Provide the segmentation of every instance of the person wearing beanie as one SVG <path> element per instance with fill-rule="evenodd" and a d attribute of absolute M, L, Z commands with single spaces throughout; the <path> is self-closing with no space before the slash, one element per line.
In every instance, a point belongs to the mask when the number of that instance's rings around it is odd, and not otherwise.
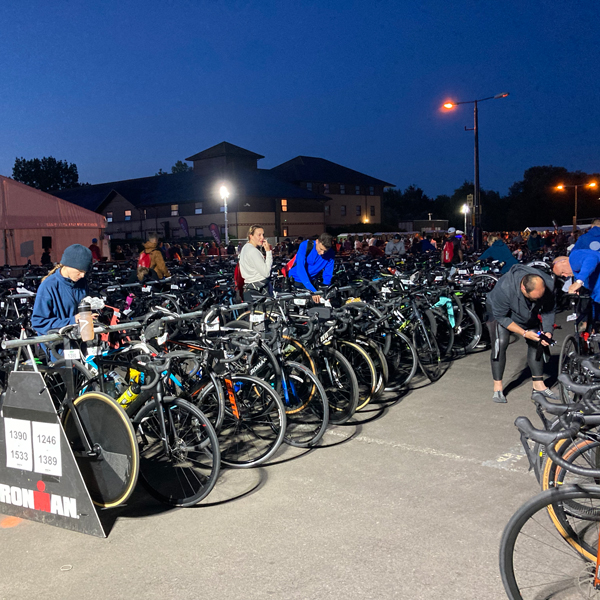
<path fill-rule="evenodd" d="M 101 251 L 98 245 L 97 244 L 97 238 L 92 238 L 92 243 L 89 247 L 90 252 L 91 250 L 93 261 L 97 262 L 101 261 L 102 257 Z"/>
<path fill-rule="evenodd" d="M 41 282 L 36 297 L 31 320 L 33 329 L 40 335 L 46 334 L 49 329 L 57 329 L 77 322 L 77 311 L 79 303 L 88 293 L 85 276 L 92 263 L 92 251 L 80 244 L 75 244 L 66 248 L 59 263 Z"/>

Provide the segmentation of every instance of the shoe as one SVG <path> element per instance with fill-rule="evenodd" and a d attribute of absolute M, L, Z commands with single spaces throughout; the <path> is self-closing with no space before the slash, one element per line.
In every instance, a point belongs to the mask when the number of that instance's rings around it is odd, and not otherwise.
<path fill-rule="evenodd" d="M 503 393 L 503 391 L 497 391 L 495 392 L 494 392 L 492 400 L 497 403 L 507 403 L 507 401 L 506 397 Z"/>
<path fill-rule="evenodd" d="M 549 388 L 545 388 L 547 389 L 541 391 L 535 390 L 532 391 L 532 398 L 534 394 L 540 394 L 546 398 L 557 401 L 561 399 L 553 393 Z"/>

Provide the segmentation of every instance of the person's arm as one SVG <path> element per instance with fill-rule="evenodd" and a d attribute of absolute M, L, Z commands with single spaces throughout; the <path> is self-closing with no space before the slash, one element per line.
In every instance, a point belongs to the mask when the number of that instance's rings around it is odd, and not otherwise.
<path fill-rule="evenodd" d="M 293 268 L 294 272 L 293 277 L 311 291 L 316 292 L 316 289 L 313 285 L 308 274 L 306 266 L 307 260 L 307 256 L 306 252 L 308 244 L 308 241 L 304 241 L 300 246 L 296 255 Z"/>
<path fill-rule="evenodd" d="M 31 321 L 32 326 L 35 331 L 40 334 L 44 334 L 51 329 L 57 329 L 76 322 L 76 315 L 70 317 L 62 318 L 57 317 L 54 312 L 54 304 L 51 294 L 44 288 L 40 293 L 39 289 L 35 301 Z"/>
<path fill-rule="evenodd" d="M 588 280 L 592 273 L 597 269 L 600 262 L 600 252 L 598 255 L 594 254 L 590 254 L 583 259 L 581 266 L 578 272 L 574 272 L 575 278 L 584 281 Z"/>
<path fill-rule="evenodd" d="M 327 286 L 330 285 L 334 270 L 334 258 L 332 258 L 327 260 L 327 263 L 323 271 L 323 284 Z"/>

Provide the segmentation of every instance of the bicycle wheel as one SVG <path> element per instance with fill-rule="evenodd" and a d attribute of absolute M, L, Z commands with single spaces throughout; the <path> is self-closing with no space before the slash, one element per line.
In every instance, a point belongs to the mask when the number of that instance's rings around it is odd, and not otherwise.
<path fill-rule="evenodd" d="M 218 378 L 213 381 L 212 377 L 206 376 L 192 386 L 187 399 L 198 408 L 209 420 L 216 431 L 220 429 L 224 417 L 225 409 L 225 398 L 223 390 L 218 382 Z"/>
<path fill-rule="evenodd" d="M 360 410 L 368 405 L 368 404 L 374 396 L 377 385 L 378 376 L 375 366 L 368 353 L 362 347 L 355 343 L 344 340 L 340 340 L 337 345 L 338 351 L 345 356 L 355 373 L 359 388 L 359 398 L 356 410 Z"/>
<path fill-rule="evenodd" d="M 418 366 L 418 359 L 416 351 L 411 341 L 405 334 L 400 331 L 394 331 L 390 333 L 391 341 L 390 348 L 386 356 L 390 370 L 390 379 L 389 383 L 390 387 L 397 388 L 408 385 L 416 373 Z"/>
<path fill-rule="evenodd" d="M 389 367 L 384 352 L 378 344 L 372 340 L 365 338 L 359 336 L 356 341 L 369 355 L 375 366 L 378 378 L 376 388 L 374 394 L 375 398 L 379 396 L 384 390 L 389 380 Z"/>
<path fill-rule="evenodd" d="M 421 323 L 418 322 L 413 332 L 413 343 L 417 354 L 420 367 L 425 376 L 433 382 L 439 379 L 442 374 L 441 358 L 439 348 L 435 337 L 429 334 Z"/>
<path fill-rule="evenodd" d="M 315 445 L 323 437 L 329 421 L 329 407 L 326 393 L 320 381 L 306 366 L 293 362 L 286 362 L 282 369 L 282 399 L 284 403 L 287 423 L 284 441 L 291 446 L 300 447 L 309 447 Z"/>
<path fill-rule="evenodd" d="M 573 376 L 576 373 L 577 369 L 576 359 L 578 354 L 578 345 L 575 335 L 571 334 L 566 337 L 563 341 L 559 357 L 559 373 L 566 373 Z M 575 401 L 575 394 L 567 390 L 563 386 L 559 384 L 561 399 L 564 403 L 570 403 Z"/>
<path fill-rule="evenodd" d="M 286 428 L 286 417 L 285 408 L 280 397 L 270 385 L 255 377 L 246 375 L 236 375 L 224 378 L 226 398 L 224 419 L 218 436 L 222 463 L 232 467 L 244 468 L 256 466 L 268 460 L 278 449 L 283 441 Z"/>
<path fill-rule="evenodd" d="M 577 519 L 568 515 L 563 508 L 566 501 L 574 501 L 595 510 L 600 506 L 600 486 L 568 486 L 543 491 L 523 505 L 511 518 L 503 533 L 500 549 L 500 570 L 506 593 L 511 600 L 600 598 L 600 591 L 594 589 L 594 576 L 599 533 L 598 520 Z M 557 530 L 554 515 L 560 514 L 562 523 Z"/>
<path fill-rule="evenodd" d="M 463 316 L 460 325 L 455 327 L 454 346 L 461 349 L 466 353 L 473 352 L 481 340 L 482 332 L 482 324 L 478 316 L 470 307 L 463 306 Z"/>
<path fill-rule="evenodd" d="M 63 425 L 66 436 L 70 443 L 80 470 L 94 504 L 101 507 L 110 508 L 121 504 L 127 500 L 133 491 L 138 478 L 139 466 L 139 451 L 132 423 L 123 409 L 109 396 L 100 392 L 88 392 L 74 399 L 73 404 L 92 447 L 99 446 L 101 454 L 98 459 L 85 456 L 85 449 L 69 407 L 63 413 Z"/>
<path fill-rule="evenodd" d="M 66 360 L 59 360 L 52 364 L 52 366 L 38 366 L 56 408 L 60 411 L 60 407 L 66 396 L 67 389 L 64 379 L 64 369 L 66 365 Z M 75 394 L 77 395 L 86 390 L 86 385 L 92 378 L 91 374 L 81 363 L 74 361 L 72 364 L 74 387 Z"/>
<path fill-rule="evenodd" d="M 157 407 L 155 402 L 148 402 L 134 417 L 134 423 L 140 450 L 140 469 L 141 481 L 150 494 L 163 503 L 173 506 L 186 507 L 195 505 L 209 494 L 216 482 L 220 471 L 220 453 L 217 435 L 208 418 L 195 406 L 180 398 L 166 399 Z M 166 431 L 165 443 L 162 426 L 163 420 Z"/>
<path fill-rule="evenodd" d="M 440 351 L 441 357 L 450 357 L 454 343 L 454 338 L 455 336 L 453 327 L 452 327 L 446 314 L 439 308 L 432 309 L 428 309 L 425 314 L 430 323 L 431 331 L 435 337 Z"/>
<path fill-rule="evenodd" d="M 355 374 L 348 360 L 339 352 L 332 348 L 324 347 L 317 362 L 317 375 L 325 390 L 329 403 L 329 419 L 332 424 L 340 425 L 348 421 L 353 415 L 358 405 L 359 397 L 359 385 Z"/>

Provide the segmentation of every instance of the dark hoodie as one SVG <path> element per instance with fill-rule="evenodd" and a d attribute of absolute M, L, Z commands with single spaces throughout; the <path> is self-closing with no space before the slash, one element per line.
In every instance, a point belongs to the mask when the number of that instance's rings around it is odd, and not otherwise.
<path fill-rule="evenodd" d="M 551 275 L 533 267 L 517 264 L 510 269 L 507 274 L 503 275 L 487 297 L 487 308 L 489 319 L 496 321 L 506 329 L 513 321 L 522 327 L 532 327 L 539 326 L 536 321 L 538 313 L 542 318 L 542 330 L 552 334 L 555 316 L 554 280 Z M 547 289 L 541 299 L 534 301 L 527 299 L 521 291 L 520 286 L 522 279 L 526 274 L 535 274 L 543 278 Z"/>

